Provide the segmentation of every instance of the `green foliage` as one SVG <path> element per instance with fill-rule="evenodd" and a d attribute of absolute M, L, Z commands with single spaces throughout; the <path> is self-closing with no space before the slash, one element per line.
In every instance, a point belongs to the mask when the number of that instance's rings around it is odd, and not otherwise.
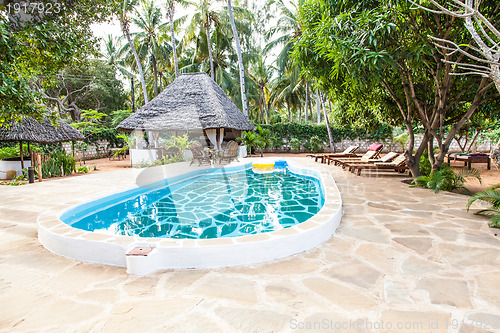
<path fill-rule="evenodd" d="M 173 137 L 168 141 L 166 149 L 174 148 L 178 149 L 181 154 L 186 150 L 189 149 L 190 145 L 194 142 L 191 140 L 189 140 L 189 136 L 187 132 L 184 136 L 175 136 Z"/>
<path fill-rule="evenodd" d="M 162 165 L 175 163 L 184 161 L 184 158 L 182 153 L 178 153 L 171 156 L 165 156 L 161 159 L 160 160 L 156 160 L 153 162 L 141 161 L 140 165 L 138 166 L 141 168 L 152 167 Z"/>
<path fill-rule="evenodd" d="M 316 136 L 318 137 L 320 141 L 327 142 L 329 141 L 326 125 L 313 125 L 293 123 L 280 123 L 272 125 L 259 125 L 264 129 L 270 129 L 270 136 L 279 137 L 289 141 L 293 138 L 296 138 L 302 141 L 308 141 L 311 137 Z M 377 141 L 383 141 L 392 137 L 392 128 L 383 124 L 379 127 L 368 130 L 360 129 L 341 128 L 331 127 L 334 142 L 339 142 L 345 139 L 357 139 L 355 138 Z"/>
<path fill-rule="evenodd" d="M 299 152 L 301 147 L 302 142 L 298 139 L 297 138 L 293 138 L 290 140 L 290 144 L 292 148 L 293 149 L 297 152 Z"/>
<path fill-rule="evenodd" d="M 478 192 L 469 199 L 467 206 L 467 211 L 469 211 L 471 205 L 476 201 L 481 201 L 491 205 L 491 207 L 477 211 L 475 214 L 478 215 L 490 216 L 490 227 L 500 228 L 500 184 L 498 184 L 489 188 L 482 192 Z"/>
<path fill-rule="evenodd" d="M 91 55 L 97 55 L 99 42 L 90 28 L 91 24 L 106 21 L 118 1 L 112 0 L 84 0 L 80 1 L 66 0 L 57 1 L 62 7 L 61 12 L 44 15 L 41 21 L 14 26 L 7 15 L 0 15 L 0 123 L 16 118 L 22 115 L 32 115 L 37 118 L 41 118 L 44 108 L 40 100 L 40 95 L 32 87 L 31 83 L 36 79 L 41 87 L 50 87 L 55 80 L 56 73 L 63 68 L 79 62 Z"/>
<path fill-rule="evenodd" d="M 398 143 L 400 144 L 401 148 L 402 151 L 404 152 L 406 145 L 409 139 L 409 134 L 407 133 L 402 133 L 394 137 L 393 138 L 393 142 Z"/>
<path fill-rule="evenodd" d="M 31 88 L 29 84 L 33 74 L 27 66 L 23 53 L 25 49 L 22 38 L 12 32 L 10 27 L 4 16 L 0 14 L 0 127 L 3 122 L 15 119 L 19 120 L 21 115 L 32 115 L 40 119 L 43 111 L 39 99 L 40 95 L 34 92 Z"/>
<path fill-rule="evenodd" d="M 131 115 L 132 114 L 132 110 L 130 109 L 126 109 L 128 110 L 117 110 L 112 112 L 111 115 L 112 118 L 111 123 L 111 127 L 115 128 L 116 127 L 125 119 Z"/>
<path fill-rule="evenodd" d="M 276 149 L 280 148 L 284 146 L 285 142 L 281 137 L 273 136 L 272 136 L 270 140 L 271 140 L 271 147 L 275 149 Z"/>
<path fill-rule="evenodd" d="M 305 142 L 304 147 L 315 153 L 320 152 L 323 148 L 324 142 L 322 142 L 318 136 L 313 136 L 309 140 Z"/>
<path fill-rule="evenodd" d="M 103 126 L 93 126 L 80 131 L 85 136 L 84 143 L 89 144 L 95 144 L 99 141 L 106 141 L 109 143 L 109 147 L 121 147 L 123 144 L 123 139 L 117 137 L 120 132 L 116 129 Z"/>
<path fill-rule="evenodd" d="M 19 145 L 17 145 L 13 147 L 5 147 L 0 149 L 0 160 L 2 159 L 6 159 L 11 158 L 20 157 L 20 154 Z M 29 157 L 28 149 L 27 148 L 27 144 L 23 144 L 23 156 L 25 157 Z"/>
<path fill-rule="evenodd" d="M 84 174 L 89 172 L 89 168 L 86 166 L 78 166 L 77 168 L 76 166 L 76 170 L 78 173 L 82 173 Z"/>
<path fill-rule="evenodd" d="M 252 152 L 252 148 L 257 147 L 258 145 L 259 136 L 260 135 L 255 132 L 251 131 L 244 131 L 241 137 L 240 137 L 235 140 L 239 143 L 245 143 L 243 144 L 247 146 L 247 151 L 251 156 Z"/>
<path fill-rule="evenodd" d="M 261 150 L 261 156 L 262 154 L 262 150 L 271 147 L 272 142 L 271 137 L 271 131 L 268 129 L 261 126 L 257 126 L 256 128 L 258 133 L 257 147 Z"/>
<path fill-rule="evenodd" d="M 72 174 L 75 169 L 76 161 L 72 155 L 68 155 L 63 151 L 59 151 L 59 152 L 52 154 L 46 161 L 42 162 L 42 178 L 48 178 L 66 175 Z"/>
<path fill-rule="evenodd" d="M 419 169 L 422 175 L 425 176 L 429 176 L 432 170 L 432 166 L 429 159 L 428 152 L 426 149 L 420 158 L 419 163 Z"/>
<path fill-rule="evenodd" d="M 481 184 L 481 178 L 480 174 L 477 170 L 472 168 L 471 170 L 463 169 L 457 173 L 452 170 L 447 164 L 443 164 L 441 168 L 429 174 L 418 177 L 414 180 L 411 186 L 414 187 L 421 187 L 431 189 L 437 194 L 440 190 L 452 192 L 462 190 L 469 192 L 464 186 L 467 178 L 476 178 Z"/>

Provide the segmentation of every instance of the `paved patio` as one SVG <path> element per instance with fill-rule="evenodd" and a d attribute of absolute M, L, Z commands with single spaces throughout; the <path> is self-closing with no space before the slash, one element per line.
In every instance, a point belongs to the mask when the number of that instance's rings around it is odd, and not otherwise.
<path fill-rule="evenodd" d="M 284 259 L 252 266 L 205 270 L 167 270 L 145 277 L 127 275 L 124 268 L 80 262 L 53 254 L 43 248 L 37 240 L 36 217 L 46 209 L 58 209 L 62 203 L 75 203 L 130 187 L 142 170 L 135 169 L 90 175 L 17 187 L 0 186 L 0 302 L 0 330 L 8 332 L 133 331 L 180 332 L 466 332 L 500 332 L 500 242 L 495 234 L 500 230 L 488 228 L 486 218 L 475 216 L 465 211 L 467 197 L 448 193 L 435 194 L 426 189 L 412 189 L 399 181 L 403 178 L 393 172 L 379 178 L 353 176 L 337 167 L 321 165 L 306 159 L 308 165 L 328 170 L 339 186 L 344 201 L 344 217 L 334 237 L 315 249 Z"/>

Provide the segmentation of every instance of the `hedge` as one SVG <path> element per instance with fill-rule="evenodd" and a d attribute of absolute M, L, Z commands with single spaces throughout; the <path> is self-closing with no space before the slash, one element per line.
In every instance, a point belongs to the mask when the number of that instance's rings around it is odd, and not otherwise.
<path fill-rule="evenodd" d="M 271 136 L 280 137 L 289 141 L 293 138 L 296 138 L 301 141 L 306 141 L 314 136 L 318 136 L 321 141 L 329 142 L 328 134 L 326 125 L 309 125 L 294 123 L 276 123 L 278 124 L 271 125 L 261 124 L 260 126 L 264 129 L 269 129 L 271 133 Z M 389 126 L 381 126 L 372 130 L 340 128 L 331 127 L 332 134 L 334 142 L 340 142 L 345 139 L 362 139 L 380 141 L 387 139 L 392 138 L 393 129 Z"/>

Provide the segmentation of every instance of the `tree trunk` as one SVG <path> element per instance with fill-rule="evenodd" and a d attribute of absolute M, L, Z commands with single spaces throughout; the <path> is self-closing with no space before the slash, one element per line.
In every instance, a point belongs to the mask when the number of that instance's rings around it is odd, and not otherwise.
<path fill-rule="evenodd" d="M 135 111 L 135 103 L 134 88 L 135 90 L 134 84 L 134 80 L 132 76 L 131 79 L 131 94 L 132 110 L 133 114 Z"/>
<path fill-rule="evenodd" d="M 319 92 L 317 89 L 316 93 L 316 97 L 317 113 L 317 125 L 320 125 L 321 121 L 321 105 L 320 101 Z"/>
<path fill-rule="evenodd" d="M 302 105 L 299 104 L 299 124 L 303 123 L 302 122 L 302 118 L 301 120 L 302 114 Z"/>
<path fill-rule="evenodd" d="M 152 65 L 154 81 L 154 90 L 155 98 L 158 94 L 158 74 L 156 60 L 155 56 L 153 54 L 152 59 Z"/>
<path fill-rule="evenodd" d="M 308 122 L 308 113 L 309 95 L 309 84 L 307 79 L 306 81 L 306 88 L 305 105 L 305 124 L 309 123 Z"/>
<path fill-rule="evenodd" d="M 287 110 L 289 118 L 289 121 L 291 124 L 292 120 L 292 119 L 290 107 L 288 102 L 286 102 Z"/>
<path fill-rule="evenodd" d="M 246 99 L 245 80 L 244 66 L 242 57 L 240 44 L 237 30 L 236 29 L 232 8 L 231 0 L 227 0 L 230 19 L 232 28 L 235 39 L 237 55 L 238 57 L 239 71 L 241 92 L 242 106 L 244 115 L 248 117 L 249 115 L 247 101 Z"/>
<path fill-rule="evenodd" d="M 332 153 L 335 153 L 335 148 L 333 140 L 333 138 L 329 122 L 329 120 L 326 109 L 324 100 L 324 96 L 322 94 L 321 99 L 321 104 L 323 109 L 324 117 L 326 124 L 328 134 L 329 138 L 330 148 Z"/>
<path fill-rule="evenodd" d="M 209 55 L 210 67 L 211 77 L 214 81 L 215 79 L 214 66 L 211 45 L 210 25 L 208 15 L 207 13 L 207 21 L 205 25 L 207 40 L 207 46 Z"/>
<path fill-rule="evenodd" d="M 130 35 L 129 31 L 128 24 L 121 19 L 120 21 L 121 25 L 122 31 L 126 37 L 129 44 L 132 52 L 134 56 L 138 70 L 144 96 L 145 104 L 149 102 L 144 76 L 144 74 L 135 46 L 132 41 Z"/>
<path fill-rule="evenodd" d="M 265 96 L 264 90 L 262 86 L 260 86 L 261 95 L 262 103 L 265 114 L 265 123 L 268 124 L 269 124 L 269 117 L 268 113 L 267 102 Z"/>
<path fill-rule="evenodd" d="M 171 37 L 172 47 L 175 71 L 175 77 L 177 78 L 179 75 L 178 60 L 176 50 L 175 33 L 174 28 L 174 24 L 173 20 L 175 8 L 174 7 L 174 0 L 170 0 L 169 14 L 170 22 Z"/>

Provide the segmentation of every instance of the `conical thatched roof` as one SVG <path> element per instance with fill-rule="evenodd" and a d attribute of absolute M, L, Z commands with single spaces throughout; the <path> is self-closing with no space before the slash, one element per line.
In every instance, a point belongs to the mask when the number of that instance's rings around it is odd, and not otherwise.
<path fill-rule="evenodd" d="M 20 141 L 44 143 L 49 143 L 69 141 L 80 140 L 84 139 L 83 135 L 76 129 L 60 119 L 58 126 L 54 126 L 47 118 L 41 123 L 31 117 L 23 117 L 20 122 L 13 122 L 0 127 L 0 141 Z"/>
<path fill-rule="evenodd" d="M 165 131 L 174 130 L 188 130 L 222 128 L 242 130 L 253 130 L 254 127 L 247 118 L 225 94 L 221 88 L 205 73 L 193 73 L 181 75 L 157 96 L 140 109 L 119 124 L 116 129 L 127 131 L 138 130 Z"/>

